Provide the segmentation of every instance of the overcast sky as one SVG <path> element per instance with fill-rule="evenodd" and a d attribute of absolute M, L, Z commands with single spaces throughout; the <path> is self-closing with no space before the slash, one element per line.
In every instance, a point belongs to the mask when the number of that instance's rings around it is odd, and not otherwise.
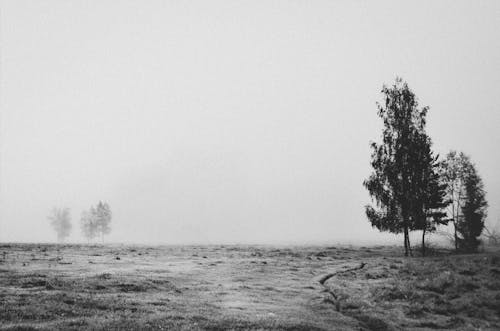
<path fill-rule="evenodd" d="M 371 173 L 369 140 L 380 140 L 381 126 L 376 107 L 382 85 L 392 83 L 397 75 L 407 81 L 423 105 L 429 105 L 428 130 L 438 154 L 455 149 L 469 154 L 483 177 L 490 205 L 489 221 L 500 219 L 500 1 L 439 1 L 417 2 L 387 1 L 232 1 L 102 1 L 36 1 L 4 0 L 0 2 L 1 17 L 0 34 L 0 241 L 52 241 L 56 238 L 46 218 L 52 206 L 70 206 L 74 227 L 69 241 L 82 241 L 79 224 L 81 212 L 101 200 L 108 201 L 113 212 L 112 233 L 107 240 L 113 242 L 186 243 L 305 243 L 385 241 L 394 238 L 372 229 L 364 214 L 364 205 L 371 201 L 361 182 Z"/>

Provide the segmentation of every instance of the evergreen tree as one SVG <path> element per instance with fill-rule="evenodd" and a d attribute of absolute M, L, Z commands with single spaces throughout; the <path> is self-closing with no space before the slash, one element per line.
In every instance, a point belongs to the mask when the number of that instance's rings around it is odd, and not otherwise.
<path fill-rule="evenodd" d="M 420 171 L 413 176 L 414 180 L 415 190 L 418 194 L 413 205 L 415 209 L 412 214 L 414 218 L 412 230 L 422 230 L 422 239 L 421 248 L 422 256 L 425 256 L 425 234 L 436 231 L 438 225 L 446 225 L 449 221 L 446 216 L 445 208 L 449 205 L 450 201 L 446 199 L 447 185 L 442 176 L 443 168 L 443 163 L 438 161 L 439 157 L 434 155 L 430 148 L 431 144 L 430 138 L 426 137 L 426 142 L 422 144 L 419 149 L 421 152 L 420 157 L 421 166 Z"/>
<path fill-rule="evenodd" d="M 459 218 L 457 226 L 459 248 L 465 251 L 477 251 L 480 242 L 478 238 L 481 234 L 484 228 L 484 223 L 487 213 L 487 207 L 488 205 L 485 196 L 484 185 L 473 164 L 470 168 L 464 181 L 465 193 L 464 203 L 461 208 L 463 217 Z"/>

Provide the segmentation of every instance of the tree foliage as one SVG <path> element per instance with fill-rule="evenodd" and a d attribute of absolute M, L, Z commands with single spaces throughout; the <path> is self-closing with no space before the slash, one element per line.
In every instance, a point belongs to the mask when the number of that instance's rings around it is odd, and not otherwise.
<path fill-rule="evenodd" d="M 54 207 L 48 217 L 49 221 L 56 232 L 58 242 L 63 242 L 69 235 L 71 231 L 72 227 L 70 216 L 70 212 L 69 208 L 58 208 Z"/>
<path fill-rule="evenodd" d="M 414 215 L 411 222 L 412 230 L 422 230 L 422 241 L 421 243 L 422 255 L 426 254 L 425 238 L 426 234 L 432 232 L 436 231 L 438 226 L 448 224 L 449 220 L 445 211 L 450 202 L 446 197 L 447 191 L 447 185 L 442 176 L 443 170 L 443 163 L 439 161 L 439 157 L 434 155 L 430 149 L 431 144 L 430 139 L 428 143 L 422 146 L 421 162 L 422 166 L 419 172 L 414 174 L 415 188 L 417 195 L 414 201 Z"/>
<path fill-rule="evenodd" d="M 92 206 L 88 211 L 84 211 L 82 214 L 81 219 L 81 226 L 82 232 L 85 238 L 89 241 L 93 240 L 97 235 L 97 225 L 95 208 Z"/>
<path fill-rule="evenodd" d="M 444 177 L 448 185 L 447 196 L 451 201 L 450 207 L 454 229 L 455 250 L 476 251 L 479 244 L 478 238 L 481 234 L 484 228 L 484 221 L 486 217 L 487 202 L 486 200 L 483 182 L 469 156 L 461 152 L 451 151 L 447 155 L 444 165 Z"/>
<path fill-rule="evenodd" d="M 458 153 L 455 151 L 451 151 L 447 154 L 443 164 L 443 177 L 447 185 L 447 198 L 450 202 L 449 209 L 453 226 L 453 234 L 455 246 L 455 249 L 458 250 L 459 239 L 458 236 L 458 226 L 459 218 L 461 218 L 462 208 L 466 194 L 465 189 L 465 180 L 472 166 L 472 163 L 469 157 L 462 152 Z"/>
<path fill-rule="evenodd" d="M 97 205 L 96 209 L 95 210 L 97 223 L 97 232 L 101 235 L 101 239 L 105 235 L 109 234 L 111 232 L 111 228 L 110 226 L 112 214 L 109 206 L 106 202 L 102 202 L 100 201 Z"/>
<path fill-rule="evenodd" d="M 378 104 L 378 114 L 383 122 L 382 143 L 371 143 L 373 172 L 364 184 L 375 203 L 375 207 L 370 205 L 366 207 L 366 214 L 372 225 L 381 231 L 386 231 L 404 234 L 405 255 L 411 254 L 409 234 L 410 230 L 434 230 L 435 224 L 442 221 L 444 214 L 440 211 L 443 207 L 444 185 L 439 178 L 437 157 L 433 156 L 431 149 L 431 140 L 425 132 L 426 118 L 428 107 L 419 107 L 416 96 L 401 79 L 397 78 L 395 84 L 390 87 L 384 86 L 382 92 L 384 99 L 383 104 Z"/>
<path fill-rule="evenodd" d="M 110 226 L 112 215 L 109 205 L 105 202 L 100 201 L 96 206 L 91 206 L 89 210 L 82 213 L 81 222 L 81 226 L 84 237 L 89 241 L 93 240 L 94 238 L 99 237 L 103 240 L 104 236 L 111 232 L 111 228 Z"/>
<path fill-rule="evenodd" d="M 487 213 L 487 207 L 488 205 L 485 196 L 484 185 L 474 166 L 471 166 L 464 181 L 465 191 L 465 197 L 463 206 L 461 207 L 462 215 L 459 219 L 457 225 L 457 230 L 459 234 L 459 248 L 460 248 L 466 251 L 476 251 L 480 242 L 478 239 L 484 228 L 484 223 Z"/>

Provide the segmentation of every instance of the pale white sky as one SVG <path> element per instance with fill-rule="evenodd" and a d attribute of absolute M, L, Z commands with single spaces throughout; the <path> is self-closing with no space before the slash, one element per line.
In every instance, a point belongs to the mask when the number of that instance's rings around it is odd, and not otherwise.
<path fill-rule="evenodd" d="M 397 74 L 407 80 L 423 105 L 429 105 L 428 130 L 440 154 L 454 148 L 471 156 L 483 178 L 488 194 L 490 221 L 500 219 L 500 1 L 438 1 L 416 2 L 390 1 L 111 1 L 35 1 L 0 1 L 0 241 L 48 241 L 56 239 L 45 217 L 53 206 L 70 206 L 74 225 L 71 241 L 82 240 L 78 224 L 82 210 L 101 199 L 109 202 L 113 212 L 113 231 L 107 241 L 123 241 L 177 243 L 205 242 L 216 243 L 249 242 L 253 243 L 377 241 L 389 240 L 394 237 L 380 234 L 367 222 L 363 206 L 371 200 L 361 184 L 371 171 L 369 141 L 380 139 L 381 124 L 375 112 L 382 83 L 392 83 Z"/>

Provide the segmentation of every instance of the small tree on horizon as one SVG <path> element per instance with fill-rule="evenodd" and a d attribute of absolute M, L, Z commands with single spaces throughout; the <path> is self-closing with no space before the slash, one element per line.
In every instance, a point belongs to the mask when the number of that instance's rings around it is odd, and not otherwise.
<path fill-rule="evenodd" d="M 72 227 L 70 216 L 70 208 L 60 208 L 54 207 L 49 214 L 48 218 L 57 235 L 57 242 L 62 243 L 68 237 L 71 231 Z"/>
<path fill-rule="evenodd" d="M 498 219 L 496 223 L 497 224 L 491 224 L 488 226 L 484 225 L 483 235 L 487 241 L 489 245 L 496 245 L 500 244 L 500 219 Z"/>
<path fill-rule="evenodd" d="M 84 237 L 86 238 L 88 242 L 92 241 L 95 237 L 100 237 L 102 242 L 104 242 L 104 235 L 111 233 L 111 228 L 110 226 L 112 214 L 109 205 L 105 202 L 99 201 L 95 207 L 91 206 L 89 210 L 82 213 L 81 222 L 81 226 Z"/>
<path fill-rule="evenodd" d="M 96 217 L 95 216 L 96 214 L 95 209 L 92 205 L 88 211 L 84 211 L 82 212 L 81 221 L 81 226 L 82 232 L 84 236 L 87 240 L 89 242 L 93 240 L 97 235 Z"/>
<path fill-rule="evenodd" d="M 97 231 L 100 234 L 102 242 L 104 242 L 104 235 L 108 235 L 111 231 L 111 227 L 110 226 L 112 214 L 109 205 L 105 202 L 99 201 L 95 210 L 96 215 Z"/>

